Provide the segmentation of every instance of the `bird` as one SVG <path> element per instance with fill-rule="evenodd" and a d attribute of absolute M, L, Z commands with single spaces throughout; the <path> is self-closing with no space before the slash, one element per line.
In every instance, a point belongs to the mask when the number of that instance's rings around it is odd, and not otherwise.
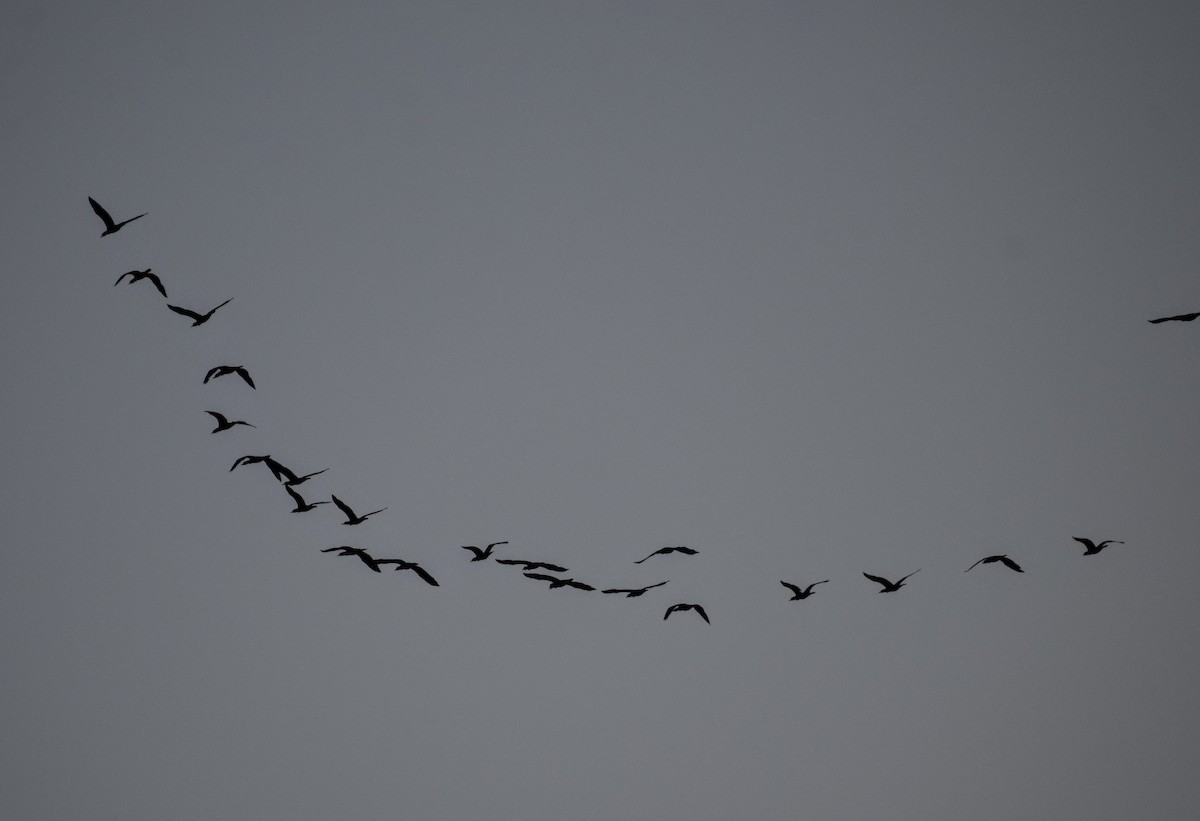
<path fill-rule="evenodd" d="M 328 501 L 306 502 L 301 495 L 290 486 L 285 485 L 285 489 L 295 502 L 296 508 L 291 512 L 305 512 L 313 510 L 317 505 L 330 503 Z"/>
<path fill-rule="evenodd" d="M 560 573 L 567 572 L 567 568 L 546 562 L 542 562 L 512 559 L 495 559 L 497 563 L 508 565 L 523 565 L 523 570 L 527 571 L 541 569 Z"/>
<path fill-rule="evenodd" d="M 238 425 L 243 425 L 251 427 L 256 427 L 256 426 L 242 420 L 231 421 L 221 413 L 214 411 L 204 411 L 215 419 L 218 426 L 209 433 L 215 433 L 228 430 Z"/>
<path fill-rule="evenodd" d="M 898 591 L 903 585 L 906 579 L 920 571 L 920 569 L 903 577 L 894 583 L 884 578 L 865 573 L 862 574 L 867 578 L 881 585 L 882 589 L 878 592 L 882 593 Z"/>
<path fill-rule="evenodd" d="M 1192 313 L 1147 320 L 1152 324 L 1156 324 L 1171 321 L 1190 322 L 1200 317 L 1200 312 Z"/>
<path fill-rule="evenodd" d="M 1098 553 L 1108 545 L 1113 543 L 1120 544 L 1124 544 L 1124 541 L 1106 540 L 1096 544 L 1087 538 L 1077 537 L 1071 537 L 1076 541 L 1084 545 L 1086 549 L 1084 555 L 1093 555 Z"/>
<path fill-rule="evenodd" d="M 211 380 L 222 376 L 237 373 L 252 389 L 256 389 L 255 384 L 245 367 L 240 365 L 236 366 L 224 365 L 211 368 L 207 373 L 202 384 L 206 384 Z"/>
<path fill-rule="evenodd" d="M 247 465 L 266 461 L 272 457 L 269 455 L 263 455 L 259 456 L 255 455 L 245 455 L 237 459 L 230 468 L 230 472 L 242 465 Z"/>
<path fill-rule="evenodd" d="M 114 287 L 119 284 L 126 277 L 130 277 L 130 285 L 142 280 L 149 280 L 166 299 L 167 294 L 160 278 L 149 268 L 141 271 L 132 270 L 122 274 L 114 284 Z"/>
<path fill-rule="evenodd" d="M 379 559 L 375 560 L 375 565 L 396 564 L 395 571 L 410 570 L 414 572 L 431 586 L 440 586 L 436 579 L 420 566 L 419 564 L 399 559 Z"/>
<path fill-rule="evenodd" d="M 1009 558 L 1005 555 L 993 555 L 981 559 L 976 562 L 964 572 L 968 572 L 976 566 L 982 563 L 985 564 L 1000 562 L 1014 571 L 1023 573 L 1023 569 L 1014 561 Z"/>
<path fill-rule="evenodd" d="M 658 554 L 668 554 L 674 552 L 679 552 L 688 555 L 695 555 L 699 551 L 683 546 L 677 546 L 675 547 L 666 547 L 658 549 L 643 559 L 635 561 L 634 563 L 641 563 Z"/>
<path fill-rule="evenodd" d="M 94 212 L 100 217 L 105 226 L 105 231 L 99 236 L 103 237 L 116 232 L 129 223 L 142 217 L 148 214 L 143 213 L 118 223 L 114 222 L 109 214 L 96 200 L 89 196 L 88 199 Z"/>
<path fill-rule="evenodd" d="M 210 319 L 218 309 L 229 303 L 234 298 L 230 298 L 210 310 L 205 314 L 200 314 L 192 310 L 169 304 L 166 306 L 172 311 L 176 313 L 194 319 L 192 327 L 196 327 L 202 325 Z"/>
<path fill-rule="evenodd" d="M 486 560 L 492 554 L 494 547 L 510 543 L 506 541 L 499 542 L 488 544 L 486 548 L 482 550 L 476 546 L 465 545 L 460 547 L 472 551 L 475 555 L 470 561 L 474 562 Z"/>
<path fill-rule="evenodd" d="M 629 598 L 637 597 L 642 595 L 650 589 L 667 584 L 669 580 L 636 589 L 606 589 L 600 592 L 607 594 L 624 594 Z"/>
<path fill-rule="evenodd" d="M 360 524 L 365 521 L 369 517 L 388 508 L 387 507 L 358 516 L 350 507 L 333 495 L 332 498 L 333 503 L 347 516 L 347 521 L 342 523 L 345 525 L 355 525 Z"/>
<path fill-rule="evenodd" d="M 381 573 L 378 562 L 363 549 L 346 546 L 341 546 L 321 550 L 320 552 L 325 552 L 340 551 L 337 556 L 356 556 L 374 572 Z"/>
<path fill-rule="evenodd" d="M 547 575 L 527 572 L 523 574 L 525 577 L 537 580 L 546 581 L 550 583 L 549 589 L 553 589 L 561 587 L 568 586 L 584 590 L 593 591 L 595 587 L 577 581 L 573 579 L 562 579 Z"/>
<path fill-rule="evenodd" d="M 813 589 L 816 585 L 829 582 L 825 580 L 813 583 L 802 589 L 800 586 L 786 582 L 781 580 L 779 583 L 793 591 L 793 595 L 790 601 L 801 600 L 813 595 Z"/>
<path fill-rule="evenodd" d="M 679 611 L 694 610 L 708 623 L 711 623 L 705 611 L 701 605 L 697 604 L 681 603 L 677 603 L 669 607 L 666 611 L 663 617 L 665 621 L 673 612 Z"/>

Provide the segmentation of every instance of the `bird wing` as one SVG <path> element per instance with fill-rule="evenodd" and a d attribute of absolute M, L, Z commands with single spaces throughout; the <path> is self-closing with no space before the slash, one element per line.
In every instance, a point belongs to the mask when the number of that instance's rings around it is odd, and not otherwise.
<path fill-rule="evenodd" d="M 238 366 L 233 371 L 243 378 L 246 383 L 253 389 L 257 389 L 247 370 L 243 367 Z"/>
<path fill-rule="evenodd" d="M 363 514 L 360 518 L 364 519 L 377 513 L 385 511 L 387 507 L 380 509 Z"/>
<path fill-rule="evenodd" d="M 1200 316 L 1200 312 L 1193 313 L 1171 316 L 1148 320 L 1151 324 L 1156 324 L 1168 321 L 1176 321 L 1189 322 L 1194 320 Z"/>
<path fill-rule="evenodd" d="M 865 572 L 862 574 L 867 578 L 886 587 L 892 586 L 892 582 L 884 578 L 877 576 L 872 575 Z"/>
<path fill-rule="evenodd" d="M 1088 538 L 1080 537 L 1072 537 L 1072 539 L 1082 544 L 1090 551 L 1096 550 L 1096 546 L 1094 542 Z"/>
<path fill-rule="evenodd" d="M 631 589 L 606 589 L 601 591 L 602 593 L 607 594 L 627 594 L 635 591 Z"/>
<path fill-rule="evenodd" d="M 646 557 L 641 560 L 638 560 L 633 563 L 642 563 L 650 558 L 655 555 L 666 552 L 669 549 L 663 548 L 653 552 Z"/>
<path fill-rule="evenodd" d="M 302 496 L 292 488 L 285 485 L 285 489 L 290 496 L 294 499 L 298 507 L 304 507 L 306 503 Z"/>
<path fill-rule="evenodd" d="M 798 595 L 802 593 L 802 591 L 800 587 L 796 585 L 780 580 L 780 583 L 787 588 L 793 591 L 794 594 Z"/>
<path fill-rule="evenodd" d="M 707 623 L 711 623 L 703 607 L 699 603 L 691 606 Z"/>
<path fill-rule="evenodd" d="M 699 551 L 683 546 L 676 547 L 671 548 L 669 549 L 673 551 L 682 553 L 686 555 L 695 555 Z"/>
<path fill-rule="evenodd" d="M 981 563 L 986 561 L 990 557 L 982 558 L 974 563 L 964 572 L 968 572 L 976 566 Z"/>
<path fill-rule="evenodd" d="M 357 518 L 351 508 L 336 497 L 336 495 L 332 495 L 331 497 L 334 504 L 346 515 L 348 519 L 352 519 Z"/>
<path fill-rule="evenodd" d="M 160 278 L 155 273 L 149 273 L 145 275 L 155 286 L 164 298 L 166 298 L 167 294 Z"/>
<path fill-rule="evenodd" d="M 194 320 L 198 320 L 202 319 L 202 316 L 194 311 L 184 308 L 169 304 L 166 306 L 172 311 L 190 318 Z"/>
<path fill-rule="evenodd" d="M 228 424 L 228 421 L 226 417 L 218 412 L 206 410 L 204 412 L 214 417 L 219 425 L 224 426 Z"/>
<path fill-rule="evenodd" d="M 684 606 L 680 604 L 676 604 L 668 607 L 663 617 L 665 621 L 669 617 L 671 613 L 684 608 Z"/>
<path fill-rule="evenodd" d="M 509 543 L 508 541 L 499 541 L 501 542 L 492 543 L 487 546 L 487 549 L 490 550 L 497 546 L 501 545 L 505 545 Z"/>
<path fill-rule="evenodd" d="M 650 589 L 667 584 L 670 580 L 665 580 L 665 581 L 651 585 L 641 588 L 642 592 L 644 592 Z"/>
<path fill-rule="evenodd" d="M 497 563 L 508 565 L 524 565 L 524 569 L 528 570 L 533 568 L 537 563 L 528 561 L 512 559 L 495 559 Z"/>
<path fill-rule="evenodd" d="M 1101 548 L 1109 544 L 1124 544 L 1124 541 L 1112 540 L 1104 540 L 1101 544 L 1097 546 L 1097 549 Z"/>
<path fill-rule="evenodd" d="M 461 546 L 463 549 L 467 549 L 473 552 L 476 557 L 482 558 L 485 552 L 476 546 Z"/>
<path fill-rule="evenodd" d="M 111 231 L 115 228 L 115 224 L 107 211 L 95 200 L 89 196 L 88 199 L 94 212 L 101 218 L 105 225 L 106 229 Z"/>
<path fill-rule="evenodd" d="M 911 575 L 915 575 L 915 573 L 920 572 L 920 569 L 917 570 L 903 577 L 896 582 L 897 587 L 898 586 L 908 579 Z"/>
<path fill-rule="evenodd" d="M 278 481 L 286 477 L 288 482 L 294 482 L 298 477 L 288 468 L 272 458 L 268 457 L 265 461 L 269 469 Z"/>
<path fill-rule="evenodd" d="M 573 580 L 567 580 L 566 584 L 576 588 L 585 590 L 594 591 L 596 588 L 590 585 L 576 581 L 572 579 Z"/>
<path fill-rule="evenodd" d="M 210 317 L 220 308 L 232 301 L 232 298 L 226 300 L 220 304 L 211 309 L 205 316 Z"/>
<path fill-rule="evenodd" d="M 210 369 L 207 373 L 204 379 L 204 384 L 208 384 L 209 380 L 217 376 L 222 375 L 222 366 L 218 366 Z"/>
<path fill-rule="evenodd" d="M 131 277 L 138 273 L 137 271 L 129 271 L 124 273 L 118 278 L 114 284 L 114 286 L 118 285 L 125 277 L 129 276 Z"/>
<path fill-rule="evenodd" d="M 431 586 L 440 586 L 436 579 L 419 565 L 415 563 L 411 563 L 404 569 L 410 569 Z"/>
<path fill-rule="evenodd" d="M 1011 569 L 1017 572 L 1023 572 L 1022 568 L 1017 563 L 1006 556 L 1001 556 L 998 560 Z"/>
<path fill-rule="evenodd" d="M 526 572 L 523 575 L 528 578 L 545 581 L 553 583 L 563 581 L 555 577 L 543 574 Z"/>
<path fill-rule="evenodd" d="M 542 562 L 531 562 L 526 569 L 536 569 L 541 568 L 552 572 L 556 572 L 560 573 L 567 572 L 567 568 L 553 564 Z"/>
<path fill-rule="evenodd" d="M 813 588 L 817 585 L 824 583 L 828 583 L 829 580 L 823 580 L 811 584 L 806 588 L 805 593 L 811 593 Z"/>

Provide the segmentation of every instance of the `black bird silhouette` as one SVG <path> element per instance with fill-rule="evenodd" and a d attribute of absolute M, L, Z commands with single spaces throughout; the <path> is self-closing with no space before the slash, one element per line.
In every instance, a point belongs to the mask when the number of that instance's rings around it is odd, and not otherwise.
<path fill-rule="evenodd" d="M 981 563 L 986 564 L 1000 562 L 1015 572 L 1023 572 L 1023 569 L 1014 561 L 1009 558 L 1005 555 L 993 555 L 981 559 L 976 562 L 964 572 L 968 572 Z"/>
<path fill-rule="evenodd" d="M 584 590 L 593 591 L 595 587 L 570 579 L 560 579 L 549 575 L 527 572 L 523 574 L 525 577 L 537 580 L 546 581 L 550 583 L 549 589 L 553 589 L 561 587 L 568 586 Z"/>
<path fill-rule="evenodd" d="M 230 468 L 230 472 L 242 465 L 248 465 L 266 461 L 272 457 L 269 455 L 245 455 L 237 459 Z"/>
<path fill-rule="evenodd" d="M 211 380 L 222 376 L 237 373 L 252 389 L 256 389 L 255 384 L 244 366 L 235 366 L 224 365 L 211 368 L 207 373 L 202 384 L 206 384 Z"/>
<path fill-rule="evenodd" d="M 1076 541 L 1084 545 L 1086 549 L 1084 555 L 1093 555 L 1098 553 L 1108 545 L 1113 543 L 1120 544 L 1124 544 L 1124 541 L 1108 540 L 1103 541 L 1098 544 L 1087 538 L 1077 537 L 1071 537 Z"/>
<path fill-rule="evenodd" d="M 669 580 L 636 589 L 606 589 L 600 592 L 606 594 L 624 594 L 629 598 L 641 596 L 650 589 L 667 584 Z"/>
<path fill-rule="evenodd" d="M 291 470 L 269 456 L 264 460 L 268 468 L 276 479 L 288 487 L 293 487 L 297 485 L 302 484 L 311 478 L 327 471 L 329 469 L 324 469 L 302 476 L 298 476 Z"/>
<path fill-rule="evenodd" d="M 348 546 L 341 546 L 320 550 L 325 553 L 335 551 L 340 551 L 337 556 L 356 556 L 374 572 L 381 573 L 377 560 L 370 556 L 365 550 Z"/>
<path fill-rule="evenodd" d="M 125 277 L 130 277 L 130 283 L 131 285 L 141 280 L 149 280 L 166 299 L 167 294 L 160 278 L 148 268 L 142 271 L 133 270 L 122 274 L 114 284 L 114 286 L 119 285 Z"/>
<path fill-rule="evenodd" d="M 488 544 L 486 548 L 482 550 L 476 546 L 465 545 L 460 547 L 471 551 L 476 555 L 469 561 L 482 561 L 491 556 L 493 550 L 496 546 L 508 544 L 508 540 L 499 542 Z"/>
<path fill-rule="evenodd" d="M 641 563 L 658 554 L 668 554 L 674 552 L 679 552 L 688 555 L 696 555 L 698 551 L 685 546 L 677 546 L 675 547 L 666 547 L 658 549 L 643 559 L 635 561 L 634 563 Z"/>
<path fill-rule="evenodd" d="M 523 565 L 523 570 L 528 571 L 532 570 L 543 569 L 558 573 L 567 572 L 567 568 L 544 562 L 510 559 L 495 559 L 497 563 L 508 565 Z"/>
<path fill-rule="evenodd" d="M 1151 324 L 1155 324 L 1172 321 L 1190 322 L 1200 317 L 1200 312 L 1191 313 L 1148 320 Z"/>
<path fill-rule="evenodd" d="M 210 319 L 218 309 L 229 303 L 234 298 L 230 298 L 210 310 L 205 314 L 200 314 L 192 310 L 169 304 L 166 306 L 172 311 L 176 313 L 193 319 L 192 327 L 196 327 L 202 325 Z"/>
<path fill-rule="evenodd" d="M 816 585 L 829 582 L 825 580 L 813 583 L 802 589 L 800 586 L 780 580 L 781 584 L 793 591 L 793 596 L 788 600 L 792 601 L 805 599 L 813 594 L 813 589 Z"/>
<path fill-rule="evenodd" d="M 701 605 L 697 604 L 682 603 L 678 603 L 669 607 L 664 614 L 664 621 L 674 612 L 678 611 L 695 610 L 707 623 L 711 623 L 705 611 Z"/>
<path fill-rule="evenodd" d="M 327 501 L 321 501 L 309 503 L 304 500 L 299 493 L 295 491 L 292 487 L 285 485 L 285 489 L 295 502 L 296 508 L 291 512 L 305 512 L 313 510 L 317 505 L 330 503 Z"/>
<path fill-rule="evenodd" d="M 213 411 L 204 411 L 215 419 L 217 426 L 209 433 L 215 433 L 228 430 L 238 425 L 242 425 L 252 427 L 257 427 L 249 423 L 241 420 L 231 421 L 221 413 Z"/>
<path fill-rule="evenodd" d="M 428 584 L 432 586 L 440 586 L 436 579 L 421 567 L 419 564 L 399 559 L 376 559 L 375 565 L 396 564 L 395 571 L 410 570 L 414 572 Z"/>
<path fill-rule="evenodd" d="M 105 226 L 105 230 L 101 235 L 101 237 L 114 233 L 119 230 L 125 225 L 137 219 L 139 219 L 147 214 L 143 213 L 118 223 L 114 221 L 106 210 L 95 200 L 89 196 L 88 199 L 94 212 L 100 217 Z"/>
<path fill-rule="evenodd" d="M 867 578 L 883 586 L 880 593 L 893 592 L 898 591 L 904 584 L 905 580 L 921 570 L 920 569 L 903 577 L 894 583 L 884 578 L 865 573 L 862 574 Z"/>
<path fill-rule="evenodd" d="M 342 523 L 345 525 L 356 525 L 366 521 L 368 517 L 387 509 L 386 507 L 359 516 L 346 504 L 333 495 L 332 498 L 333 503 L 347 516 L 347 521 Z"/>

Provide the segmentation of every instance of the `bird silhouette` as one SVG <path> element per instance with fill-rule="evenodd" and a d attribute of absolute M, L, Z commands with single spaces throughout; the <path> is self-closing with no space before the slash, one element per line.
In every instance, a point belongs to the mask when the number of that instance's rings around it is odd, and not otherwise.
<path fill-rule="evenodd" d="M 265 461 L 271 458 L 270 455 L 245 455 L 238 458 L 233 464 L 230 469 L 230 472 L 242 465 L 248 465 Z"/>
<path fill-rule="evenodd" d="M 166 306 L 172 311 L 176 313 L 193 319 L 192 327 L 197 327 L 207 322 L 214 314 L 217 310 L 230 302 L 234 298 L 230 298 L 210 310 L 204 314 L 200 314 L 192 310 L 169 304 Z"/>
<path fill-rule="evenodd" d="M 215 433 L 228 430 L 238 425 L 242 425 L 252 427 L 257 427 L 249 423 L 241 420 L 231 421 L 221 413 L 214 411 L 204 411 L 215 419 L 217 426 L 209 433 Z"/>
<path fill-rule="evenodd" d="M 663 617 L 665 621 L 673 612 L 679 611 L 694 610 L 708 623 L 711 623 L 703 607 L 699 604 L 677 603 L 669 607 L 666 611 Z"/>
<path fill-rule="evenodd" d="M 356 556 L 374 572 L 381 573 L 378 562 L 363 549 L 346 546 L 341 546 L 320 550 L 324 553 L 335 551 L 340 551 L 337 556 Z"/>
<path fill-rule="evenodd" d="M 129 223 L 148 214 L 143 213 L 118 223 L 114 221 L 106 210 L 95 200 L 89 196 L 88 199 L 94 212 L 100 217 L 105 226 L 105 231 L 99 236 L 103 237 L 116 232 Z"/>
<path fill-rule="evenodd" d="M 394 571 L 410 570 L 414 572 L 428 584 L 432 586 L 440 586 L 436 579 L 418 564 L 399 559 L 375 559 L 376 566 L 390 564 L 396 565 Z"/>
<path fill-rule="evenodd" d="M 894 583 L 884 578 L 865 573 L 862 574 L 867 578 L 881 585 L 882 589 L 877 592 L 885 593 L 898 591 L 904 584 L 905 580 L 921 570 L 920 569 L 903 577 Z"/>
<path fill-rule="evenodd" d="M 290 469 L 271 457 L 267 457 L 264 461 L 275 478 L 286 486 L 291 487 L 302 484 L 313 477 L 322 474 L 329 469 L 324 469 L 302 476 L 298 476 Z"/>
<path fill-rule="evenodd" d="M 668 547 L 660 548 L 641 560 L 638 560 L 633 563 L 641 563 L 656 555 L 677 552 L 687 555 L 696 555 L 698 551 L 685 546 L 677 546 L 675 547 Z"/>
<path fill-rule="evenodd" d="M 544 562 L 510 559 L 496 559 L 495 562 L 506 565 L 522 565 L 525 571 L 544 569 L 549 571 L 558 573 L 567 572 L 567 568 L 553 564 Z"/>
<path fill-rule="evenodd" d="M 347 505 L 335 496 L 331 496 L 333 503 L 347 516 L 347 521 L 342 523 L 345 525 L 356 525 L 366 521 L 368 517 L 387 509 L 386 507 L 359 516 Z"/>
<path fill-rule="evenodd" d="M 330 503 L 328 501 L 306 502 L 301 495 L 290 486 L 285 485 L 285 489 L 295 502 L 296 506 L 292 512 L 305 512 L 313 510 L 317 505 Z"/>
<path fill-rule="evenodd" d="M 1076 541 L 1084 545 L 1086 549 L 1083 555 L 1094 555 L 1098 553 L 1110 544 L 1124 544 L 1124 541 L 1108 540 L 1103 541 L 1098 544 L 1087 538 L 1077 537 L 1071 537 Z"/>
<path fill-rule="evenodd" d="M 149 268 L 141 271 L 133 270 L 122 274 L 114 284 L 114 286 L 119 285 L 125 277 L 130 277 L 130 283 L 131 285 L 141 280 L 149 280 L 166 299 L 167 294 L 160 278 Z"/>
<path fill-rule="evenodd" d="M 245 367 L 240 365 L 236 366 L 223 365 L 211 368 L 207 373 L 202 384 L 207 384 L 210 380 L 222 377 L 223 375 L 235 374 L 239 375 L 252 389 L 256 389 L 255 384 Z"/>
<path fill-rule="evenodd" d="M 476 546 L 470 545 L 460 546 L 464 549 L 472 551 L 475 555 L 470 561 L 472 562 L 485 560 L 491 556 L 493 550 L 496 546 L 508 544 L 508 541 L 492 543 L 487 545 L 486 549 L 481 549 Z"/>
<path fill-rule="evenodd" d="M 792 601 L 805 599 L 813 594 L 813 589 L 816 585 L 829 582 L 825 580 L 813 583 L 802 589 L 800 586 L 786 582 L 781 580 L 779 583 L 793 591 L 793 596 L 788 600 Z"/>
<path fill-rule="evenodd" d="M 968 572 L 979 564 L 987 564 L 1000 562 L 1014 571 L 1023 573 L 1023 569 L 1014 561 L 1009 558 L 1005 555 L 993 555 L 981 559 L 976 562 L 964 572 Z"/>
<path fill-rule="evenodd" d="M 667 584 L 669 580 L 641 588 L 633 589 L 606 589 L 600 592 L 607 594 L 624 594 L 629 598 L 637 597 L 643 595 L 650 589 Z"/>
<path fill-rule="evenodd" d="M 1200 317 L 1200 312 L 1191 313 L 1148 320 L 1151 324 L 1156 324 L 1171 321 L 1190 322 Z"/>
<path fill-rule="evenodd" d="M 553 589 L 566 586 L 570 586 L 576 588 L 589 591 L 595 590 L 595 587 L 577 581 L 573 579 L 562 579 L 543 574 L 525 572 L 523 576 L 536 580 L 546 581 L 550 583 L 549 589 Z"/>

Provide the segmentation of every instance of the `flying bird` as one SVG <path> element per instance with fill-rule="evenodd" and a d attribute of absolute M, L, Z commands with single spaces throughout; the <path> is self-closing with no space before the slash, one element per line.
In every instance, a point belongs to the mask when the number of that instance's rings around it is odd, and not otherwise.
<path fill-rule="evenodd" d="M 825 580 L 813 583 L 804 588 L 781 580 L 781 584 L 792 591 L 793 595 L 789 601 L 801 600 L 813 595 L 813 589 L 816 585 L 829 582 Z"/>
<path fill-rule="evenodd" d="M 570 579 L 562 579 L 543 574 L 525 572 L 523 576 L 536 580 L 546 581 L 550 583 L 549 589 L 553 589 L 561 587 L 568 586 L 584 590 L 593 591 L 595 587 Z"/>
<path fill-rule="evenodd" d="M 678 603 L 669 607 L 664 614 L 664 621 L 674 612 L 678 611 L 695 610 L 707 623 L 711 623 L 705 611 L 701 605 L 697 604 L 682 603 Z"/>
<path fill-rule="evenodd" d="M 247 465 L 266 461 L 271 458 L 270 455 L 245 455 L 237 459 L 230 468 L 230 472 L 242 465 Z"/>
<path fill-rule="evenodd" d="M 105 230 L 101 235 L 101 237 L 117 232 L 125 225 L 148 214 L 146 212 L 118 223 L 114 221 L 106 210 L 95 200 L 89 196 L 88 199 L 94 212 L 100 217 L 105 226 Z"/>
<path fill-rule="evenodd" d="M 698 551 L 685 546 L 677 546 L 675 547 L 666 547 L 658 549 L 643 559 L 635 561 L 634 563 L 641 563 L 658 554 L 668 554 L 674 552 L 679 552 L 688 555 L 696 555 Z"/>
<path fill-rule="evenodd" d="M 527 571 L 541 569 L 560 573 L 567 572 L 567 568 L 544 562 L 510 559 L 495 559 L 497 563 L 508 565 L 523 565 L 523 570 Z"/>
<path fill-rule="evenodd" d="M 285 485 L 285 489 L 295 502 L 296 506 L 292 512 L 305 512 L 313 510 L 317 505 L 330 503 L 328 501 L 306 502 L 300 494 L 291 487 Z"/>
<path fill-rule="evenodd" d="M 1113 543 L 1120 544 L 1124 544 L 1124 541 L 1106 540 L 1096 544 L 1087 538 L 1077 537 L 1071 537 L 1076 541 L 1084 545 L 1086 549 L 1084 555 L 1093 555 L 1098 553 L 1108 545 Z"/>
<path fill-rule="evenodd" d="M 335 495 L 331 497 L 333 502 L 347 517 L 347 521 L 342 523 L 345 525 L 356 525 L 366 521 L 368 517 L 387 509 L 386 507 L 360 516 L 354 513 L 355 512 Z"/>
<path fill-rule="evenodd" d="M 1009 558 L 1005 555 L 993 555 L 981 559 L 976 562 L 964 572 L 968 572 L 979 564 L 987 564 L 1000 562 L 1014 571 L 1023 573 L 1023 569 L 1014 561 Z"/>
<path fill-rule="evenodd" d="M 252 389 L 256 389 L 256 386 L 245 367 L 240 365 L 236 366 L 223 365 L 211 368 L 207 373 L 202 384 L 206 384 L 211 380 L 226 375 L 237 373 Z"/>
<path fill-rule="evenodd" d="M 904 584 L 905 580 L 921 570 L 920 569 L 903 577 L 894 583 L 884 578 L 865 573 L 862 574 L 870 580 L 882 585 L 882 589 L 878 592 L 882 593 L 898 591 Z"/>
<path fill-rule="evenodd" d="M 432 586 L 440 586 L 436 579 L 420 566 L 419 564 L 399 559 L 376 559 L 375 565 L 396 564 L 395 571 L 410 570 L 414 572 L 428 584 Z"/>
<path fill-rule="evenodd" d="M 192 327 L 196 327 L 202 325 L 210 319 L 218 309 L 229 303 L 234 298 L 230 298 L 210 310 L 204 314 L 200 314 L 192 310 L 169 304 L 166 306 L 172 311 L 176 313 L 194 319 Z"/>
<path fill-rule="evenodd" d="M 215 433 L 228 430 L 238 425 L 242 425 L 252 427 L 257 427 L 249 423 L 241 420 L 231 421 L 221 413 L 213 411 L 204 411 L 215 419 L 217 426 L 209 433 Z"/>
<path fill-rule="evenodd" d="M 486 548 L 482 550 L 476 546 L 465 545 L 460 547 L 471 551 L 476 555 L 469 561 L 483 561 L 490 557 L 495 546 L 509 544 L 508 540 L 499 542 L 488 544 Z"/>
<path fill-rule="evenodd" d="M 126 277 L 130 277 L 130 283 L 131 285 L 141 280 L 149 280 L 166 299 L 167 294 L 160 278 L 149 268 L 141 271 L 133 270 L 122 274 L 114 284 L 114 287 L 119 284 Z"/>
<path fill-rule="evenodd" d="M 374 572 L 381 573 L 378 562 L 363 549 L 346 546 L 341 546 L 320 550 L 326 553 L 334 551 L 340 551 L 337 556 L 356 556 Z"/>
<path fill-rule="evenodd" d="M 1190 322 L 1200 317 L 1200 312 L 1191 313 L 1148 320 L 1151 324 L 1156 324 L 1171 321 Z"/>
<path fill-rule="evenodd" d="M 643 595 L 650 589 L 667 584 L 669 580 L 636 589 L 606 589 L 600 592 L 607 594 L 624 594 L 629 598 L 637 597 Z"/>

